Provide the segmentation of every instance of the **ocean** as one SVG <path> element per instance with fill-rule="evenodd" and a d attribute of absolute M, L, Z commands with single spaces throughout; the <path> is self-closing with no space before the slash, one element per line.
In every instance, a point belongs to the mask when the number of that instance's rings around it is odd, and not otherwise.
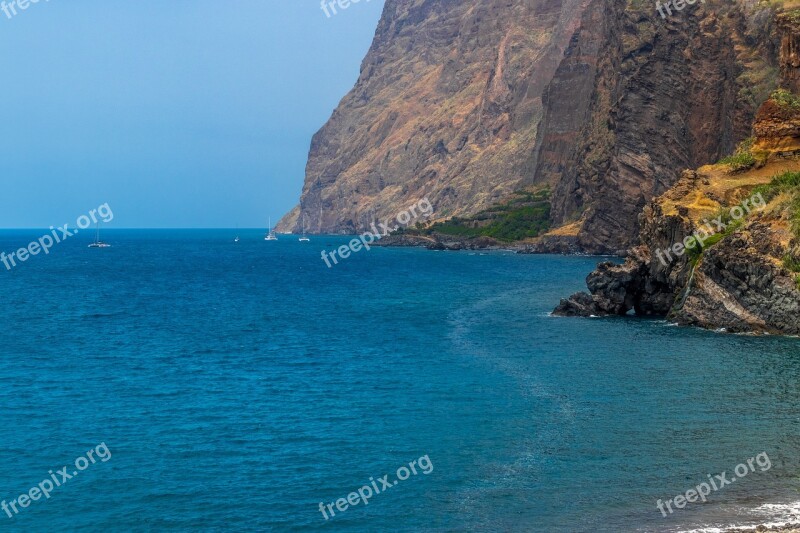
<path fill-rule="evenodd" d="M 0 264 L 3 304 L 0 310 L 0 497 L 10 511 L 0 511 L 0 531 L 539 531 L 545 532 L 706 531 L 732 524 L 778 523 L 800 515 L 800 339 L 738 336 L 674 326 L 662 320 L 629 318 L 567 319 L 548 314 L 560 299 L 578 290 L 599 258 L 523 255 L 506 252 L 441 252 L 395 248 L 362 250 L 328 269 L 320 254 L 348 241 L 343 237 L 312 236 L 310 244 L 282 234 L 277 242 L 264 242 L 261 230 L 241 230 L 238 245 L 233 230 L 107 230 L 103 237 L 113 248 L 89 250 L 90 234 L 80 234 L 8 271 Z M 701 500 L 663 514 L 656 506 L 726 471 L 728 479 L 749 458 L 755 468 Z M 44 234 L 41 230 L 0 231 L 0 250 L 11 252 Z"/>

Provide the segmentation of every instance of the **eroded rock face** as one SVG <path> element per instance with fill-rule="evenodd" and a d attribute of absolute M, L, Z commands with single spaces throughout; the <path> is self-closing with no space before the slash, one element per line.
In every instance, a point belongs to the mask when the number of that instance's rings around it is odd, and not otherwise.
<path fill-rule="evenodd" d="M 791 154 L 800 152 L 800 109 L 793 109 L 789 106 L 780 104 L 770 98 L 759 109 L 753 131 L 756 138 L 754 149 L 760 151 L 769 151 L 776 154 Z"/>
<path fill-rule="evenodd" d="M 657 200 L 647 205 L 640 216 L 640 238 L 642 243 L 630 250 L 623 264 L 619 265 L 609 262 L 601 263 L 587 278 L 587 285 L 592 295 L 581 293 L 561 301 L 553 314 L 568 316 L 585 316 L 624 315 L 632 310 L 642 316 L 666 316 L 672 307 L 679 290 L 688 279 L 688 258 L 684 255 L 667 257 L 662 250 L 670 250 L 673 245 L 692 233 L 694 227 L 680 214 L 664 215 L 661 203 Z M 696 173 L 686 171 L 674 190 L 680 191 L 692 188 L 699 178 Z M 595 302 L 595 307 L 587 306 L 587 296 Z"/>
<path fill-rule="evenodd" d="M 789 250 L 797 249 L 797 243 L 791 237 L 788 224 L 778 205 L 753 213 L 741 228 L 703 251 L 696 263 L 691 261 L 688 254 L 666 256 L 666 251 L 696 232 L 698 226 L 692 222 L 687 209 L 672 203 L 697 198 L 696 193 L 704 178 L 696 172 L 686 172 L 675 187 L 648 205 L 641 217 L 641 245 L 632 249 L 624 264 L 602 263 L 587 277 L 587 285 L 591 294 L 579 293 L 560 302 L 553 314 L 564 316 L 596 316 L 623 315 L 632 309 L 639 315 L 664 316 L 680 324 L 737 332 L 800 334 L 800 293 L 793 273 L 784 268 L 782 262 Z M 673 213 L 664 215 L 664 206 L 671 206 Z"/>
<path fill-rule="evenodd" d="M 751 11 L 749 1 L 707 0 L 663 21 L 652 5 L 616 0 L 389 0 L 357 83 L 312 141 L 300 205 L 283 219 L 277 229 L 298 231 L 301 210 L 310 231 L 357 234 L 375 221 L 389 219 L 423 197 L 431 199 L 437 219 L 472 215 L 498 202 L 521 186 L 551 184 L 554 226 L 580 220 L 583 225 L 575 237 L 550 237 L 530 249 L 540 252 L 571 251 L 594 253 L 622 253 L 636 242 L 639 213 L 649 200 L 671 187 L 681 170 L 715 160 L 747 135 L 762 91 L 774 85 L 776 39 L 764 10 Z M 763 85 L 755 88 L 751 77 Z"/>
<path fill-rule="evenodd" d="M 756 108 L 775 83 L 774 79 L 756 92 L 746 73 L 767 72 L 778 62 L 774 52 L 774 32 L 764 30 L 771 22 L 733 2 L 711 0 L 663 21 L 649 5 L 640 11 L 613 1 L 603 6 L 606 17 L 596 17 L 591 7 L 550 88 L 569 87 L 576 95 L 571 107 L 553 97 L 545 101 L 554 103 L 545 109 L 536 177 L 541 180 L 551 175 L 556 181 L 553 208 L 555 226 L 580 217 L 583 222 L 578 238 L 579 247 L 587 253 L 621 253 L 638 243 L 638 215 L 649 201 L 675 184 L 682 170 L 713 162 L 734 149 L 736 143 L 748 136 Z M 586 78 L 591 78 L 592 86 L 587 99 Z M 764 59 L 754 61 L 753 53 Z M 576 72 L 586 73 L 582 79 Z"/>
<path fill-rule="evenodd" d="M 755 221 L 744 231 L 724 240 L 704 254 L 703 261 L 699 264 L 687 289 L 687 298 L 675 307 L 670 316 L 680 324 L 701 326 L 707 328 L 724 328 L 730 332 L 758 332 L 792 334 L 800 334 L 800 293 L 791 274 L 780 265 L 780 258 L 785 253 L 783 247 L 777 244 L 777 238 L 771 226 Z"/>
<path fill-rule="evenodd" d="M 743 229 L 706 251 L 696 268 L 686 262 L 667 270 L 649 254 L 649 247 L 643 246 L 623 264 L 601 263 L 586 281 L 591 294 L 579 293 L 560 302 L 553 314 L 562 316 L 594 316 L 623 315 L 632 309 L 639 315 L 665 316 L 680 324 L 737 332 L 800 334 L 800 294 L 792 273 L 781 266 L 780 258 L 786 253 L 771 225 L 755 220 Z"/>
<path fill-rule="evenodd" d="M 591 294 L 580 293 L 562 301 L 553 313 L 566 316 L 620 315 L 634 309 L 637 314 L 666 316 L 680 324 L 736 332 L 800 334 L 800 277 L 783 266 L 785 256 L 800 262 L 799 244 L 791 227 L 791 195 L 776 195 L 768 206 L 754 186 L 768 184 L 773 176 L 800 171 L 799 151 L 800 145 L 800 106 L 795 95 L 778 92 L 762 105 L 755 119 L 753 153 L 758 152 L 760 163 L 750 170 L 720 165 L 711 165 L 683 173 L 679 181 L 665 193 L 648 204 L 639 218 L 639 245 L 632 249 L 623 265 L 601 264 L 586 280 Z M 781 16 L 778 25 L 782 34 L 781 87 L 793 87 L 798 76 L 797 44 L 800 28 L 794 25 L 795 17 Z M 720 224 L 713 231 L 706 221 L 722 210 L 728 210 L 734 205 L 738 206 L 741 226 Z M 680 243 L 689 243 L 688 237 L 698 235 L 701 226 L 705 237 L 719 230 L 717 242 L 710 240 L 690 253 L 681 253 Z M 751 206 L 745 219 L 743 206 Z"/>
<path fill-rule="evenodd" d="M 780 14 L 777 18 L 778 28 L 781 34 L 780 49 L 780 62 L 781 76 L 784 87 L 794 93 L 800 93 L 800 19 L 796 13 Z"/>
<path fill-rule="evenodd" d="M 424 196 L 433 203 L 436 218 L 471 215 L 498 202 L 532 177 L 536 130 L 542 114 L 542 94 L 558 66 L 589 0 L 388 0 L 372 46 L 364 60 L 359 79 L 312 141 L 300 205 L 281 221 L 277 230 L 298 230 L 301 208 L 309 229 L 316 232 L 357 233 L 375 221 L 391 219 Z"/>

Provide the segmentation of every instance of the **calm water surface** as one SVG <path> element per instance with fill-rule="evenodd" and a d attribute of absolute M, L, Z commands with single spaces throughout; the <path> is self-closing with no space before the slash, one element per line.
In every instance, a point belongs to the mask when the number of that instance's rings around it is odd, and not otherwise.
<path fill-rule="evenodd" d="M 0 511 L 0 529 L 11 531 L 545 531 L 549 532 L 674 531 L 744 522 L 782 521 L 797 511 L 800 465 L 800 340 L 772 337 L 732 336 L 675 327 L 658 320 L 552 318 L 548 314 L 560 298 L 580 289 L 596 258 L 436 252 L 413 249 L 376 249 L 360 252 L 328 270 L 319 253 L 345 242 L 342 237 L 315 237 L 305 246 L 290 236 L 268 244 L 260 231 L 242 231 L 239 245 L 231 231 L 119 231 L 105 232 L 112 249 L 87 249 L 91 235 L 80 235 L 0 276 L 4 306 L 0 307 L 0 499 L 13 500 L 103 442 L 112 453 L 10 519 Z M 692 504 L 665 519 L 655 506 L 764 451 L 773 467 L 752 473 L 713 495 L 707 504 Z M 423 456 L 433 464 L 429 474 L 419 473 L 326 522 L 318 503 L 331 503 Z M 0 250 L 12 251 L 41 235 L 41 231 L 1 231 Z"/>

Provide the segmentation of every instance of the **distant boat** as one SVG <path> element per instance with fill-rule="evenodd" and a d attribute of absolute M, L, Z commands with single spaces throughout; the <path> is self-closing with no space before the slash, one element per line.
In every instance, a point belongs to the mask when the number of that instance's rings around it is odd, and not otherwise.
<path fill-rule="evenodd" d="M 304 216 L 300 218 L 302 218 L 302 235 L 299 239 L 299 242 L 310 242 L 310 240 L 307 236 L 305 231 L 304 220 Z"/>
<path fill-rule="evenodd" d="M 96 234 L 95 241 L 88 246 L 90 248 L 108 248 L 112 245 L 102 242 L 100 239 L 100 232 L 98 223 L 96 223 Z"/>
<path fill-rule="evenodd" d="M 238 228 L 238 224 L 237 227 L 237 234 L 234 240 L 235 243 L 239 243 L 240 242 L 240 238 L 238 232 L 239 234 Z"/>
<path fill-rule="evenodd" d="M 268 231 L 267 235 L 265 237 L 265 241 L 277 241 L 278 239 L 274 231 L 271 226 L 271 218 L 269 218 L 269 222 Z"/>

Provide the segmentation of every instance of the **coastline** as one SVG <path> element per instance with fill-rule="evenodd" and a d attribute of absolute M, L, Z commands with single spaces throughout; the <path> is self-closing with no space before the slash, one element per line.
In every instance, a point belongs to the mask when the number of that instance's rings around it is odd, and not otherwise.
<path fill-rule="evenodd" d="M 489 237 L 467 238 L 434 233 L 429 236 L 417 235 L 403 233 L 387 235 L 375 242 L 374 246 L 385 247 L 419 247 L 434 251 L 483 250 L 497 250 L 504 249 L 516 251 L 518 245 L 506 244 Z"/>
<path fill-rule="evenodd" d="M 436 233 L 428 235 L 419 235 L 406 233 L 385 235 L 373 246 L 390 247 L 420 247 L 435 251 L 484 250 L 507 250 L 522 254 L 543 254 L 607 257 L 611 256 L 623 258 L 627 255 L 627 251 L 621 250 L 613 252 L 595 254 L 582 252 L 574 238 L 567 238 L 556 236 L 552 238 L 540 237 L 534 240 L 507 242 L 498 240 L 491 237 L 466 237 Z"/>
<path fill-rule="evenodd" d="M 682 530 L 679 533 L 800 533 L 800 524 L 788 525 L 775 525 L 764 524 L 755 526 L 735 526 L 732 528 L 723 528 L 711 527 L 698 529 Z"/>
<path fill-rule="evenodd" d="M 684 533 L 800 533 L 800 501 L 796 500 L 796 496 L 783 497 L 777 496 L 765 500 L 777 503 L 762 503 L 753 507 L 732 501 L 726 503 L 722 503 L 722 507 L 713 510 L 701 520 L 699 524 L 670 531 L 677 531 Z"/>
<path fill-rule="evenodd" d="M 725 529 L 720 533 L 751 533 L 755 532 L 759 533 L 763 532 L 786 533 L 800 533 L 800 524 L 786 525 L 762 525 L 764 524 L 756 526 L 749 526 L 735 527 L 731 529 Z"/>

